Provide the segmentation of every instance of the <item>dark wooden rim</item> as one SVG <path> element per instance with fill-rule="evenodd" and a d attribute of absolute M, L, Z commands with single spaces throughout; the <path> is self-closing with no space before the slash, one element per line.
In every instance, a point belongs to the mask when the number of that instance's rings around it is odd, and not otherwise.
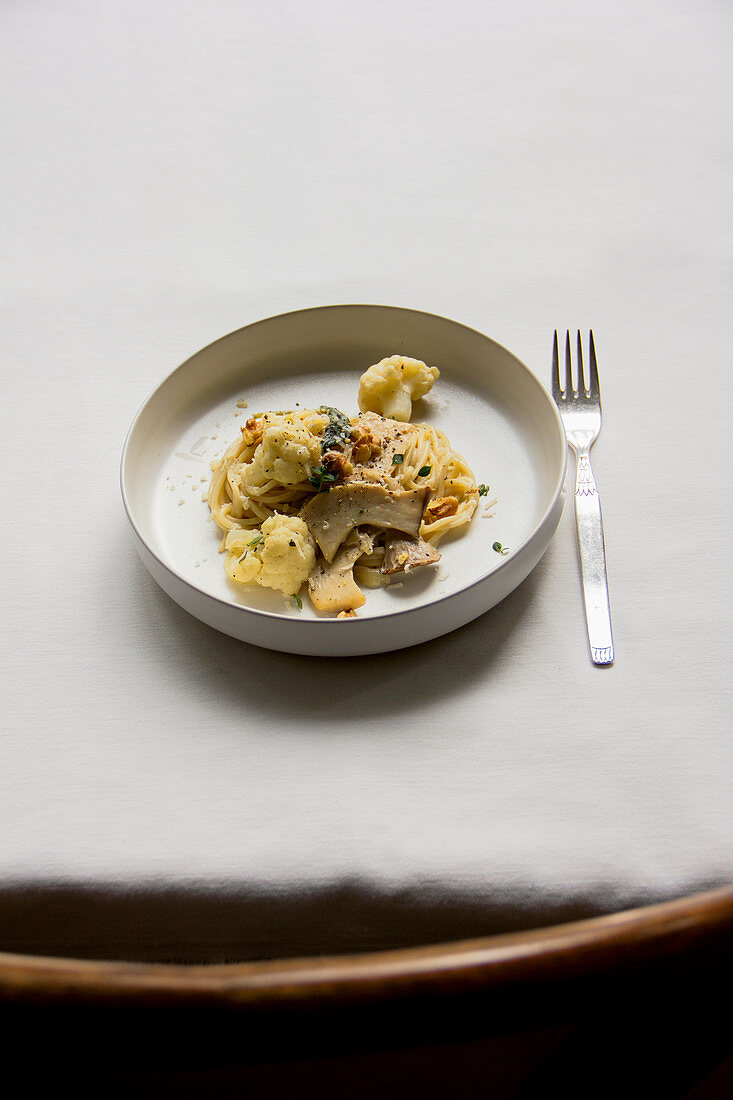
<path fill-rule="evenodd" d="M 285 1005 L 329 1005 L 435 993 L 531 988 L 687 957 L 729 955 L 733 949 L 733 886 L 669 902 L 540 929 L 415 948 L 340 956 L 313 957 L 221 965 L 184 965 L 84 960 L 0 953 L 0 997 L 21 1000 L 55 1000 L 127 1004 L 274 1008 Z"/>

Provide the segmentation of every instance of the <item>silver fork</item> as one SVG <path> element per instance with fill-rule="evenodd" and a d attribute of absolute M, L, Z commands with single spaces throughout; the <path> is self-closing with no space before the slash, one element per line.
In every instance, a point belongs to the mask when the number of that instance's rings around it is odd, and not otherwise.
<path fill-rule="evenodd" d="M 590 462 L 589 451 L 601 429 L 601 404 L 595 347 L 592 330 L 589 337 L 589 357 L 588 372 L 584 371 L 581 332 L 577 333 L 577 365 L 573 379 L 569 329 L 566 333 L 564 385 L 560 372 L 557 330 L 554 335 L 553 350 L 552 391 L 564 425 L 568 442 L 576 456 L 575 508 L 579 551 L 588 636 L 592 661 L 598 665 L 610 665 L 615 658 L 611 622 L 601 504 Z"/>

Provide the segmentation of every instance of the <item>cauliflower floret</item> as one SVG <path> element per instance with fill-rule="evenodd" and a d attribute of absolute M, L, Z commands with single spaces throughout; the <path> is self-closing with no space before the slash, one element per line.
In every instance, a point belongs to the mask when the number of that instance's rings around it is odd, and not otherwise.
<path fill-rule="evenodd" d="M 316 559 L 316 545 L 304 521 L 296 516 L 288 516 L 277 513 L 264 521 L 260 531 L 235 529 L 228 532 L 225 545 L 228 552 L 224 565 L 227 574 L 238 583 L 255 584 L 279 590 L 288 595 L 295 595 L 313 570 Z"/>
<path fill-rule="evenodd" d="M 439 376 L 439 368 L 427 366 L 423 361 L 395 355 L 369 367 L 361 377 L 358 395 L 359 408 L 363 412 L 372 411 L 397 421 L 409 421 L 412 413 L 412 402 L 428 393 Z"/>
<path fill-rule="evenodd" d="M 320 464 L 321 450 L 320 440 L 305 426 L 286 414 L 266 414 L 263 419 L 262 440 L 255 451 L 252 461 L 245 469 L 243 479 L 245 489 L 255 489 L 271 480 L 283 485 L 293 485 L 307 480 L 313 469 Z"/>
<path fill-rule="evenodd" d="M 224 568 L 228 576 L 239 583 L 246 584 L 255 584 L 262 567 L 262 560 L 256 552 L 256 547 L 261 544 L 262 537 L 261 532 L 252 530 L 234 529 L 228 532 L 225 545 L 228 552 L 224 561 Z"/>

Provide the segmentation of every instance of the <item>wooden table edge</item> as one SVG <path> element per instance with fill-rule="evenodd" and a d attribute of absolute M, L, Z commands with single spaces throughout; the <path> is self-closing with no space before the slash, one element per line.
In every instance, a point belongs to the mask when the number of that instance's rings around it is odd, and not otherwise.
<path fill-rule="evenodd" d="M 678 899 L 583 920 L 530 930 L 412 948 L 347 955 L 292 958 L 218 965 L 188 965 L 51 957 L 0 952 L 0 1000 L 198 1006 L 267 1008 L 293 1004 L 328 1005 L 419 995 L 524 988 L 528 990 L 686 957 L 730 955 L 733 950 L 733 886 Z"/>

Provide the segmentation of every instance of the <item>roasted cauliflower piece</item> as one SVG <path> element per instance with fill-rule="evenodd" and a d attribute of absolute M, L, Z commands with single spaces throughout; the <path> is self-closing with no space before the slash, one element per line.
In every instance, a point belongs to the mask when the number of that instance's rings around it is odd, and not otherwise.
<path fill-rule="evenodd" d="M 256 489 L 271 480 L 283 485 L 295 485 L 307 480 L 315 467 L 319 465 L 321 457 L 321 444 L 319 438 L 292 417 L 285 414 L 267 414 L 263 417 L 262 438 L 251 461 L 244 472 L 244 489 Z"/>
<path fill-rule="evenodd" d="M 238 583 L 255 584 L 279 590 L 287 595 L 296 595 L 314 568 L 316 559 L 316 545 L 304 521 L 298 517 L 275 514 L 263 522 L 260 530 L 233 529 L 227 535 L 225 543 L 227 554 L 224 564 L 227 574 Z"/>
<path fill-rule="evenodd" d="M 428 393 L 439 376 L 438 368 L 428 366 L 420 360 L 395 355 L 369 367 L 361 377 L 358 394 L 358 404 L 362 412 L 375 412 L 393 420 L 409 421 L 412 413 L 412 403 Z"/>

